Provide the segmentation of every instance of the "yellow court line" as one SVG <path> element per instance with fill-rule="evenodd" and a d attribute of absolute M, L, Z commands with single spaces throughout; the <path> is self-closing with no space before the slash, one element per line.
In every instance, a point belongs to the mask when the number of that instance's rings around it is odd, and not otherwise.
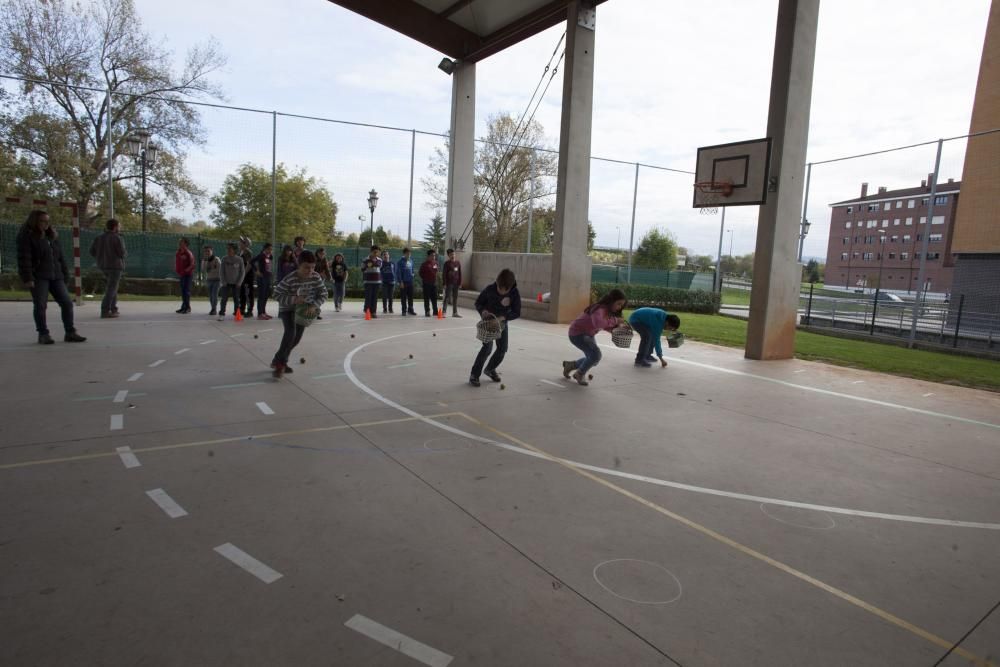
<path fill-rule="evenodd" d="M 458 413 L 464 418 L 510 441 L 535 452 L 551 461 L 601 485 L 732 548 L 833 595 L 925 640 L 947 650 L 952 649 L 953 643 L 846 592 L 740 543 L 705 526 L 678 514 L 585 470 L 578 468 L 570 463 L 479 420 L 465 413 Z M 997 664 L 959 647 L 955 647 L 952 652 L 957 655 L 970 660 L 979 667 L 997 667 Z"/>
<path fill-rule="evenodd" d="M 408 417 L 358 423 L 270 433 L 245 435 L 219 439 L 198 441 L 134 449 L 130 450 L 134 454 L 177 449 L 252 440 L 331 431 L 390 424 L 417 421 L 427 418 L 438 418 L 456 416 L 462 414 L 457 412 L 447 412 L 420 418 Z M 119 456 L 118 451 L 113 451 L 74 456 L 36 460 L 0 465 L 0 470 L 20 468 L 48 464 L 87 460 L 92 459 Z"/>

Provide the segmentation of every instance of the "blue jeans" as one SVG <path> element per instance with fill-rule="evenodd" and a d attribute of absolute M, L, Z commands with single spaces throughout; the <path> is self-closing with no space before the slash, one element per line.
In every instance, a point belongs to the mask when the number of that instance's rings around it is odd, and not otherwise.
<path fill-rule="evenodd" d="M 226 308 L 229 298 L 232 298 L 233 302 L 233 313 L 235 314 L 240 305 L 239 300 L 240 296 L 241 286 L 234 284 L 221 285 L 221 302 L 219 312 L 220 315 L 225 315 Z"/>
<path fill-rule="evenodd" d="M 264 314 L 266 311 L 266 305 L 269 297 L 270 289 L 270 276 L 261 276 L 257 278 L 257 312 L 258 316 Z"/>
<path fill-rule="evenodd" d="M 590 369 L 598 364 L 602 358 L 602 354 L 593 336 L 581 334 L 569 336 L 570 342 L 576 347 L 583 351 L 585 356 L 576 361 L 576 366 L 581 375 L 585 375 Z"/>
<path fill-rule="evenodd" d="M 184 310 L 190 310 L 190 302 L 191 290 L 193 279 L 193 275 L 184 275 L 180 277 L 180 284 L 182 300 L 181 308 Z"/>
<path fill-rule="evenodd" d="M 287 364 L 292 349 L 297 346 L 301 339 L 304 332 L 305 327 L 295 324 L 295 314 L 293 310 L 286 310 L 284 311 L 279 311 L 279 317 L 283 325 L 283 336 L 278 350 L 273 359 L 273 363 Z"/>
<path fill-rule="evenodd" d="M 376 315 L 378 294 L 381 283 L 364 283 L 365 304 L 364 308 L 374 316 Z"/>
<path fill-rule="evenodd" d="M 414 293 L 413 282 L 400 282 L 400 293 L 401 311 L 405 314 L 415 314 L 413 306 Z"/>
<path fill-rule="evenodd" d="M 395 283 L 382 282 L 382 301 L 383 313 L 387 308 L 389 312 L 393 312 L 393 304 L 395 287 Z"/>
<path fill-rule="evenodd" d="M 215 314 L 217 309 L 219 289 L 220 289 L 220 280 L 209 280 L 207 283 L 209 295 L 211 314 Z"/>
<path fill-rule="evenodd" d="M 646 360 L 647 356 L 651 355 L 654 347 L 655 340 L 652 331 L 645 325 L 632 322 L 630 324 L 636 333 L 640 334 L 640 341 L 635 361 L 638 362 Z"/>
<path fill-rule="evenodd" d="M 39 335 L 49 335 L 46 319 L 47 301 L 50 293 L 61 308 L 61 313 L 64 329 L 67 334 L 75 331 L 74 323 L 73 302 L 67 290 L 65 282 L 61 278 L 52 280 L 42 279 L 35 279 L 32 293 L 34 308 L 33 313 L 36 329 Z"/>
<path fill-rule="evenodd" d="M 101 314 L 107 314 L 117 310 L 117 297 L 119 284 L 123 271 L 122 269 L 101 269 L 106 279 L 105 293 L 102 300 L 101 309 Z"/>
<path fill-rule="evenodd" d="M 337 310 L 341 309 L 344 300 L 346 289 L 346 281 L 334 282 L 334 283 L 334 305 Z"/>

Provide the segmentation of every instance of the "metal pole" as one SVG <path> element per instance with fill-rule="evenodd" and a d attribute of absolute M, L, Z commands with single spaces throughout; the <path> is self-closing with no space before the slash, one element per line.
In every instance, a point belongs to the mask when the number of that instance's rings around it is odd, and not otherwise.
<path fill-rule="evenodd" d="M 934 201 L 936 195 L 938 178 L 943 144 L 943 139 L 939 139 L 938 143 L 934 170 L 932 178 L 924 233 L 918 275 L 918 290 L 916 303 L 920 304 L 925 295 L 924 285 L 926 266 L 926 257 L 929 244 L 930 231 L 933 219 Z M 908 347 L 912 347 L 915 340 L 919 309 L 915 307 L 912 316 Z M 916 223 L 919 230 L 919 217 Z"/>
<path fill-rule="evenodd" d="M 801 263 L 803 253 L 804 241 L 806 233 L 807 212 L 811 175 L 811 171 L 812 163 L 807 163 L 807 173 L 804 196 L 802 219 L 800 225 L 800 238 L 798 252 L 798 262 Z"/>
<path fill-rule="evenodd" d="M 370 207 L 370 239 L 369 246 L 374 244 L 374 234 L 373 230 L 374 216 L 374 207 Z"/>
<path fill-rule="evenodd" d="M 964 302 L 964 293 L 960 297 L 957 315 L 953 340 L 953 348 L 957 348 L 958 338 Z"/>
<path fill-rule="evenodd" d="M 637 161 L 635 164 L 635 172 L 631 226 L 629 240 L 628 263 L 627 277 L 626 282 L 631 285 L 631 278 L 634 238 L 637 200 L 637 194 L 639 174 L 639 169 L 640 165 Z"/>
<path fill-rule="evenodd" d="M 881 229 L 879 235 L 880 241 L 879 264 L 877 283 L 873 307 L 873 314 L 870 334 L 873 335 L 875 330 L 876 316 L 881 284 L 881 278 L 884 255 L 885 232 Z"/>
<path fill-rule="evenodd" d="M 811 324 L 811 312 L 812 308 L 814 287 L 814 283 L 810 283 L 810 288 L 807 307 L 806 320 L 807 325 Z"/>
<path fill-rule="evenodd" d="M 272 183 L 271 196 L 272 200 L 271 215 L 271 236 L 272 252 L 277 251 L 276 238 L 276 140 L 277 116 L 276 112 L 272 111 Z"/>
<path fill-rule="evenodd" d="M 147 231 L 146 191 L 146 151 L 144 147 L 140 154 L 141 172 L 141 221 L 142 231 L 145 235 Z"/>
<path fill-rule="evenodd" d="M 526 252 L 530 254 L 532 251 L 532 237 L 533 215 L 534 185 L 534 150 L 532 149 L 529 159 L 529 181 L 530 185 L 529 200 L 527 246 Z"/>
<path fill-rule="evenodd" d="M 111 106 L 113 98 L 109 88 L 107 94 L 108 98 L 107 109 L 108 159 L 108 190 L 109 218 L 114 218 L 114 203 L 113 180 L 113 142 L 112 123 Z"/>
<path fill-rule="evenodd" d="M 411 167 L 410 180 L 409 203 L 408 228 L 407 237 L 407 247 L 411 246 L 412 242 L 412 228 L 413 206 L 414 175 L 415 163 L 415 145 L 416 129 L 411 130 Z"/>
<path fill-rule="evenodd" d="M 715 280 L 717 284 L 715 291 L 721 295 L 723 281 L 721 271 L 721 257 L 722 247 L 725 229 L 725 217 L 726 207 L 723 205 L 722 210 L 717 258 L 715 269 Z"/>

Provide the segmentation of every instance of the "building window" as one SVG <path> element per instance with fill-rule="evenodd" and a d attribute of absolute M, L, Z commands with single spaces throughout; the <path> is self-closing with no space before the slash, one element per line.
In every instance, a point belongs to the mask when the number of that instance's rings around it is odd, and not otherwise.
<path fill-rule="evenodd" d="M 892 204 L 891 202 L 885 202 L 884 204 L 883 211 L 887 211 L 891 210 Z"/>
<path fill-rule="evenodd" d="M 896 255 L 896 253 L 894 252 L 889 252 L 888 255 L 888 259 L 892 260 L 895 259 Z"/>
<path fill-rule="evenodd" d="M 890 239 L 890 241 L 894 243 L 897 242 L 899 238 L 898 235 L 892 235 Z"/>
<path fill-rule="evenodd" d="M 857 260 L 860 255 L 860 253 L 856 251 L 852 253 L 852 258 Z"/>
<path fill-rule="evenodd" d="M 845 221 L 845 228 L 849 229 L 852 227 L 852 223 L 851 221 L 847 221 L 846 223 Z"/>
<path fill-rule="evenodd" d="M 901 252 L 900 255 L 900 259 L 903 260 L 908 260 L 909 258 L 909 252 Z"/>
<path fill-rule="evenodd" d="M 901 220 L 899 219 L 894 219 L 893 224 L 893 226 L 899 226 L 901 222 Z"/>
<path fill-rule="evenodd" d="M 846 252 L 842 252 L 841 255 L 841 260 L 844 261 L 848 260 L 848 253 Z"/>
<path fill-rule="evenodd" d="M 948 195 L 937 195 L 934 200 L 935 205 L 940 205 L 948 203 Z"/>
<path fill-rule="evenodd" d="M 940 242 L 942 241 L 943 235 L 939 233 L 934 233 L 929 235 L 929 241 L 932 242 Z"/>
<path fill-rule="evenodd" d="M 926 224 L 926 217 L 921 216 L 919 220 L 919 224 Z"/>
<path fill-rule="evenodd" d="M 878 210 L 878 205 L 877 203 L 875 204 L 868 204 L 867 209 L 868 212 L 873 212 Z"/>
<path fill-rule="evenodd" d="M 940 253 L 938 252 L 933 252 L 931 253 L 927 253 L 927 259 L 930 260 L 936 260 L 940 258 Z"/>
<path fill-rule="evenodd" d="M 889 220 L 885 219 L 883 220 L 882 221 L 882 227 L 885 228 L 889 226 Z"/>
<path fill-rule="evenodd" d="M 905 219 L 905 225 L 908 226 L 912 226 L 913 222 L 913 218 L 911 217 L 909 217 Z"/>
<path fill-rule="evenodd" d="M 937 215 L 932 217 L 931 225 L 936 225 L 945 224 L 945 216 L 941 215 Z"/>
<path fill-rule="evenodd" d="M 905 235 L 903 235 L 903 242 L 906 243 L 910 242 L 911 238 L 911 235 L 907 234 Z"/>
<path fill-rule="evenodd" d="M 853 212 L 853 206 L 848 206 L 846 210 L 847 213 L 849 214 Z"/>
<path fill-rule="evenodd" d="M 922 235 L 918 233 L 915 240 L 918 242 L 922 240 Z"/>
<path fill-rule="evenodd" d="M 927 197 L 925 197 L 921 199 L 920 205 L 923 206 L 927 206 L 928 202 L 929 204 L 929 198 Z"/>
<path fill-rule="evenodd" d="M 843 237 L 842 239 L 843 245 L 848 245 L 850 241 L 850 237 Z"/>
<path fill-rule="evenodd" d="M 902 208 L 902 204 L 903 204 L 902 200 L 899 200 L 895 202 L 895 208 L 898 209 Z"/>
<path fill-rule="evenodd" d="M 915 200 L 911 199 L 907 201 L 907 208 L 911 209 L 915 208 Z"/>
<path fill-rule="evenodd" d="M 878 220 L 868 220 L 866 224 L 866 228 L 875 228 L 877 225 Z"/>

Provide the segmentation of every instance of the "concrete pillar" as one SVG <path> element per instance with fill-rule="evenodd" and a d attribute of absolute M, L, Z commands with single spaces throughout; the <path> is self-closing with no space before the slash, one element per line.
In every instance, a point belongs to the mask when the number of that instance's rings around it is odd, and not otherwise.
<path fill-rule="evenodd" d="M 554 237 L 549 318 L 550 322 L 569 322 L 588 305 L 590 297 L 591 262 L 587 254 L 592 111 L 596 12 L 591 2 L 577 0 L 568 5 L 566 45 L 563 72 L 563 88 Z"/>
<path fill-rule="evenodd" d="M 796 255 L 801 212 L 819 4 L 819 0 L 779 0 L 767 132 L 772 141 L 768 202 L 760 208 L 755 253 L 753 282 L 745 357 L 759 360 L 785 359 L 793 357 L 801 274 Z"/>
<path fill-rule="evenodd" d="M 449 142 L 449 160 L 446 223 L 446 245 L 453 248 L 457 239 L 465 239 L 464 251 L 458 251 L 463 257 L 463 265 L 468 266 L 473 248 L 473 227 L 471 223 L 474 207 L 475 112 L 476 72 L 475 63 L 459 63 L 452 75 L 452 100 Z"/>

